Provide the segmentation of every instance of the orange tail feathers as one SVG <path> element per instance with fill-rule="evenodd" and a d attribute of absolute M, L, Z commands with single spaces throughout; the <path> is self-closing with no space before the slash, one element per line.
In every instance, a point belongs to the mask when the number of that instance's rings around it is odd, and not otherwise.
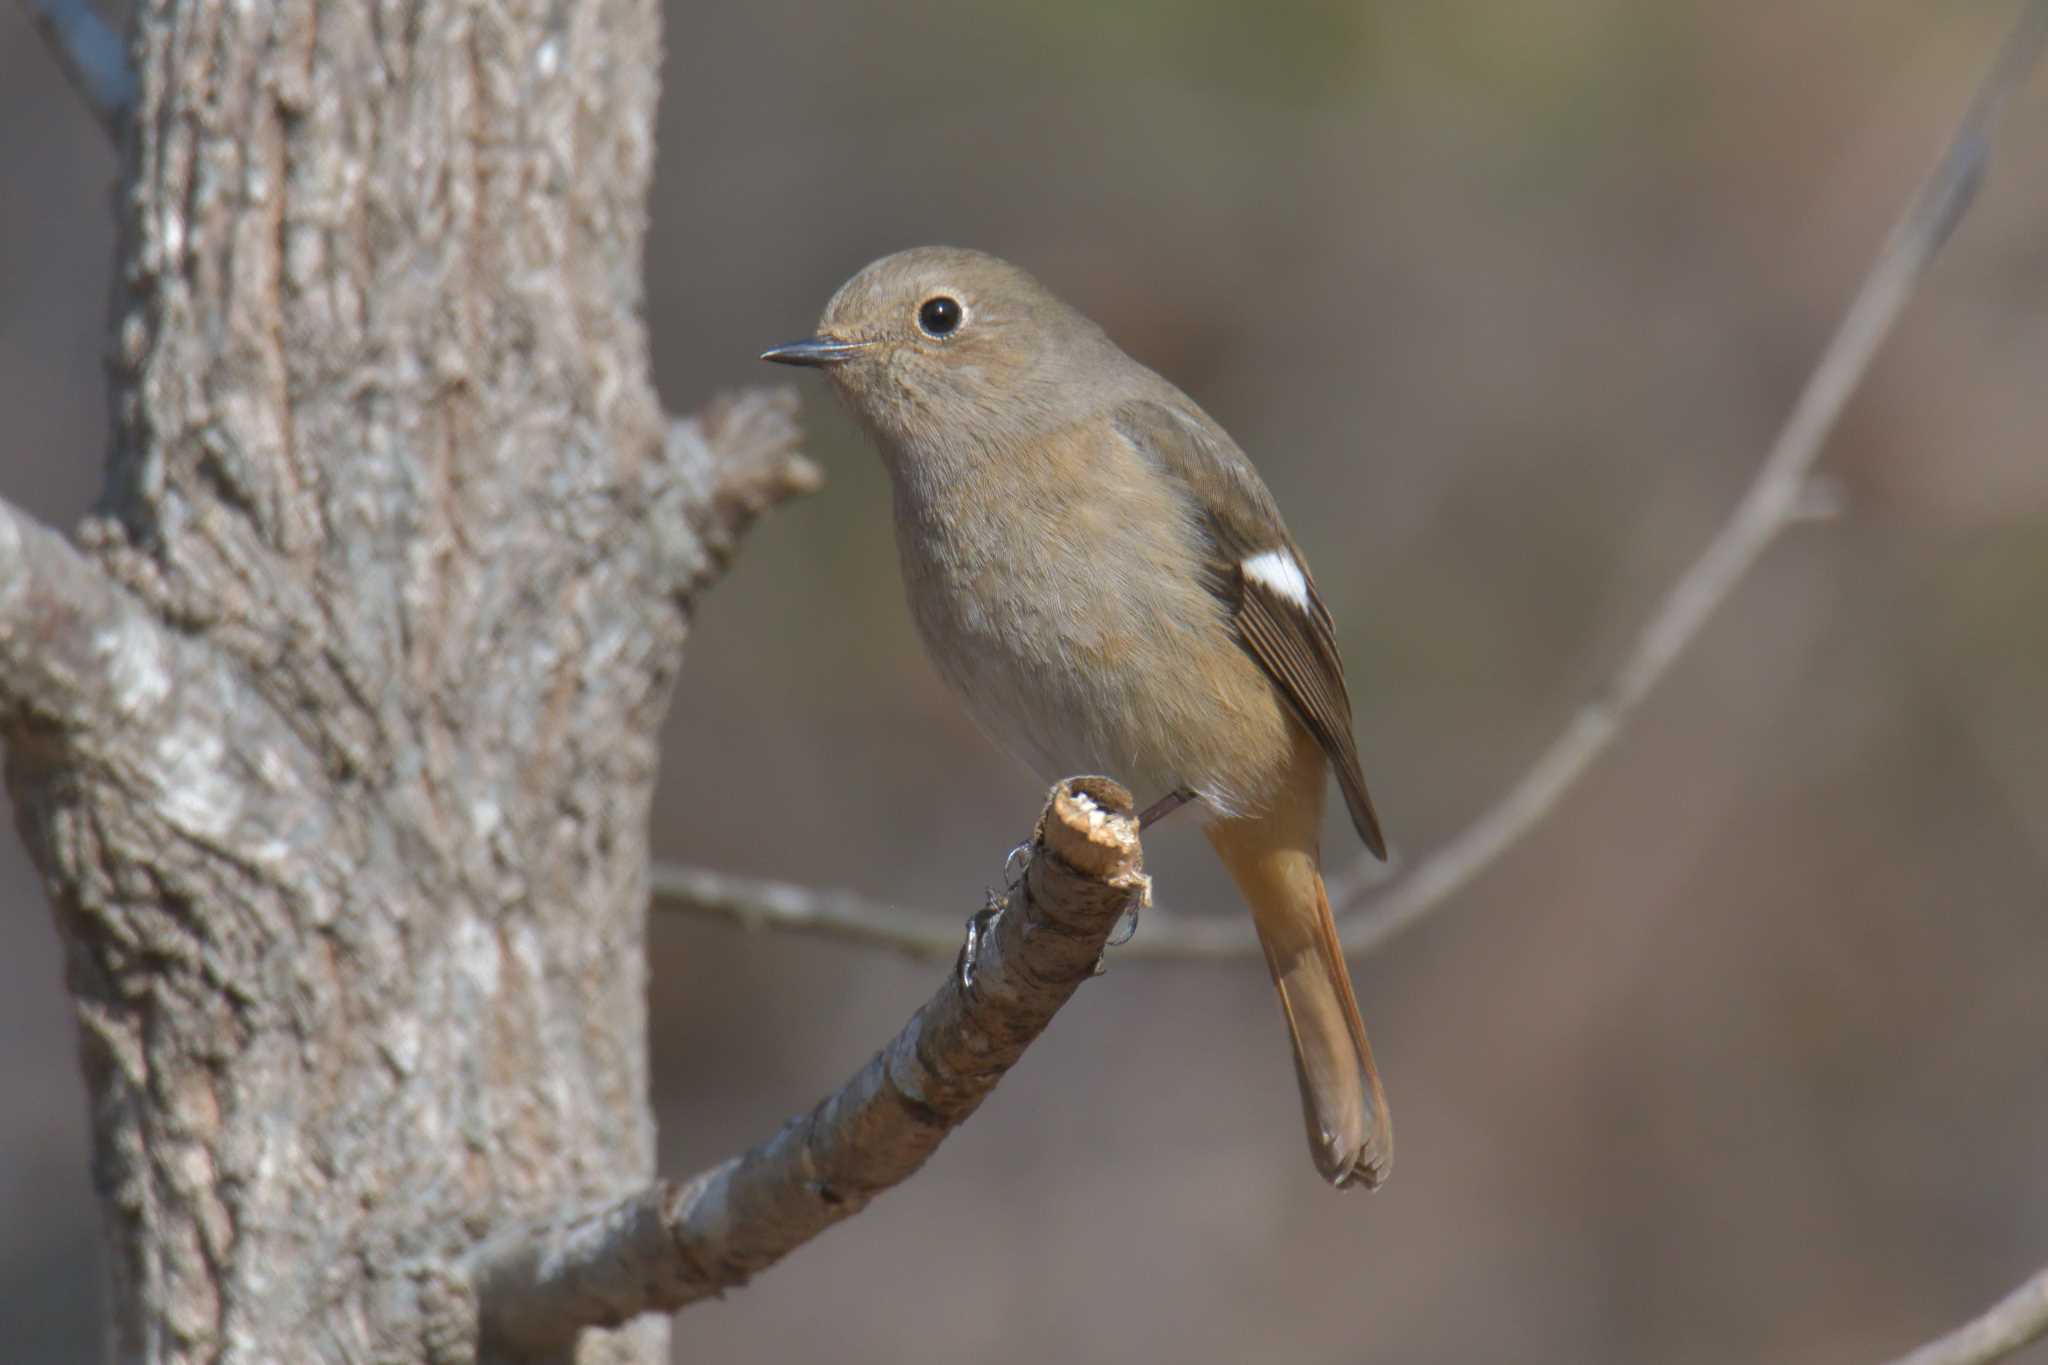
<path fill-rule="evenodd" d="M 1387 1104 L 1373 1060 L 1318 865 L 1314 820 L 1299 810 L 1282 810 L 1266 817 L 1220 821 L 1205 831 L 1252 909 L 1255 925 L 1290 1033 L 1310 1149 L 1322 1176 L 1340 1188 L 1356 1183 L 1369 1190 L 1378 1187 L 1388 1176 L 1392 1154 L 1392 1132 Z M 1321 797 L 1321 763 L 1315 765 L 1316 797 Z"/>

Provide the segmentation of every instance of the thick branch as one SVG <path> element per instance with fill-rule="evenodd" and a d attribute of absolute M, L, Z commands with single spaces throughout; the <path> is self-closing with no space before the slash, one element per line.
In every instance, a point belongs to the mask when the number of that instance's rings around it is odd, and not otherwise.
<path fill-rule="evenodd" d="M 137 702 L 150 700 L 170 686 L 162 662 L 166 654 L 162 629 L 127 593 L 61 535 L 10 504 L 0 501 L 0 728 L 30 725 L 67 731 L 120 726 Z"/>
<path fill-rule="evenodd" d="M 669 445 L 704 466 L 675 481 L 719 488 L 761 426 L 668 443 L 647 363 L 642 276 L 661 34 L 657 0 L 505 6 L 436 0 L 402 6 L 158 0 L 133 7 L 138 95 L 123 130 L 107 484 L 74 554 L 10 521 L 1 533 L 0 654 L 0 728 L 14 813 L 51 896 L 91 1105 L 111 1356 L 172 1362 L 465 1359 L 455 1266 L 485 1230 L 524 1212 L 585 1206 L 653 1178 L 643 934 L 647 815 L 695 571 L 694 509 L 666 483 Z M 665 1360 L 665 1322 L 580 1344 L 587 1365 Z"/>
<path fill-rule="evenodd" d="M 1812 373 L 1751 486 L 1697 561 L 1678 579 L 1640 632 L 1598 700 L 1586 705 L 1491 808 L 1376 895 L 1385 871 L 1364 857 L 1329 885 L 1347 953 L 1366 954 L 1444 903 L 1495 863 L 1536 827 L 1605 753 L 1705 624 L 1783 531 L 1815 517 L 1812 467 L 1872 360 L 1938 250 L 1962 216 L 1981 182 L 1998 118 L 2033 68 L 2048 37 L 2048 0 L 2030 0 L 1975 93 L 1946 151 L 1915 194 Z M 791 929 L 923 955 L 944 950 L 932 917 L 847 894 L 742 878 L 694 867 L 658 865 L 652 870 L 655 894 L 668 907 L 708 913 L 750 926 Z M 1119 955 L 1135 959 L 1176 960 L 1258 956 L 1260 950 L 1248 921 L 1156 921 Z"/>
<path fill-rule="evenodd" d="M 1131 796 L 1106 778 L 1077 778 L 1056 786 L 1038 825 L 1030 862 L 1000 911 L 975 917 L 955 968 L 897 1036 L 839 1090 L 755 1148 L 681 1184 L 662 1182 L 595 1211 L 512 1229 L 480 1247 L 472 1262 L 485 1342 L 502 1350 L 539 1354 L 560 1350 L 584 1327 L 616 1325 L 639 1313 L 672 1310 L 738 1285 L 915 1172 L 950 1131 L 967 1119 L 1098 964 L 1107 938 L 1123 915 L 1139 908 L 1148 894 Z"/>
<path fill-rule="evenodd" d="M 109 133 L 117 137 L 135 105 L 138 83 L 123 40 L 95 10 L 89 0 L 28 0 L 38 27 L 67 78 Z"/>
<path fill-rule="evenodd" d="M 2004 1359 L 2048 1333 L 2048 1269 L 2042 1270 L 1976 1318 L 1944 1336 L 1894 1360 L 1890 1365 L 1983 1365 Z"/>

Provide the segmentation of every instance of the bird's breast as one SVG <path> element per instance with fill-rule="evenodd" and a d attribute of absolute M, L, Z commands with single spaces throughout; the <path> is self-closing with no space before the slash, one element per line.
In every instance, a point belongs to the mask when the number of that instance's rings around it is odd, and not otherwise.
<path fill-rule="evenodd" d="M 1108 772 L 1146 801 L 1182 784 L 1215 793 L 1221 805 L 1252 804 L 1289 751 L 1287 723 L 1271 687 L 1236 642 L 1223 605 L 1204 585 L 1202 543 L 1186 498 L 1104 423 L 1001 458 L 963 461 L 943 477 L 895 478 L 899 550 L 913 618 L 936 666 L 989 735 L 1048 779 L 1082 771 Z"/>

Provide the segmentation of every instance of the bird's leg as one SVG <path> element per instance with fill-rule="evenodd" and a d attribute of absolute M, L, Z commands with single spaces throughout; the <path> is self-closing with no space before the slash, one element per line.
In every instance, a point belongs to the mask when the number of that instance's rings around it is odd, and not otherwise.
<path fill-rule="evenodd" d="M 1186 788 L 1177 788 L 1147 807 L 1139 816 L 1141 831 L 1169 815 L 1184 805 L 1196 799 L 1196 793 Z"/>
<path fill-rule="evenodd" d="M 1196 799 L 1196 792 L 1184 787 L 1175 789 L 1146 808 L 1139 816 L 1141 831 Z M 1129 910 L 1105 944 L 1105 949 L 1123 946 L 1136 936 L 1141 905 Z M 1098 958 L 1094 973 L 1100 975 L 1106 968 L 1104 959 Z"/>

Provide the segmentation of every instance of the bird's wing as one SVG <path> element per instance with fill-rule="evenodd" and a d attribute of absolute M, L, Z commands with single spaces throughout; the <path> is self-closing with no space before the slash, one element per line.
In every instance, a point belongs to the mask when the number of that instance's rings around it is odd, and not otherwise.
<path fill-rule="evenodd" d="M 1330 616 L 1270 494 L 1249 461 L 1224 432 L 1196 410 L 1148 398 L 1122 405 L 1112 417 L 1118 433 L 1186 490 L 1207 543 L 1206 585 L 1228 608 L 1241 645 L 1259 665 L 1326 754 L 1336 774 L 1354 825 L 1370 851 L 1384 860 L 1385 841 L 1360 768 L 1352 726 L 1351 708 Z"/>

